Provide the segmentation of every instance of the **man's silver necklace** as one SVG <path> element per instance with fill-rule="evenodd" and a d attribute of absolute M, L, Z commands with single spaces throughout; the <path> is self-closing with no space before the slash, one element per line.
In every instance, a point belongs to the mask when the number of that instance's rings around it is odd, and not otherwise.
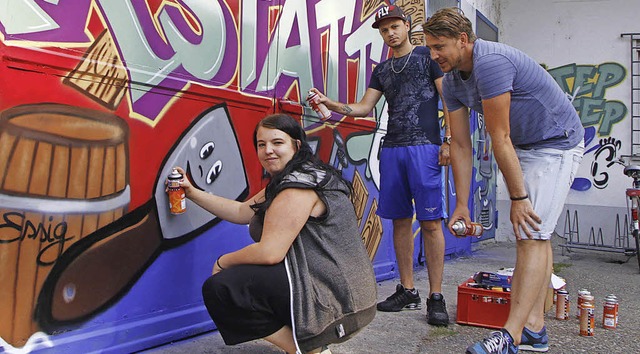
<path fill-rule="evenodd" d="M 394 66 L 394 62 L 395 56 L 392 57 L 391 64 L 391 68 L 394 73 L 399 74 L 404 70 L 407 65 L 409 61 L 413 51 L 415 48 L 415 46 L 412 46 L 412 48 L 402 68 L 398 71 L 395 70 Z"/>

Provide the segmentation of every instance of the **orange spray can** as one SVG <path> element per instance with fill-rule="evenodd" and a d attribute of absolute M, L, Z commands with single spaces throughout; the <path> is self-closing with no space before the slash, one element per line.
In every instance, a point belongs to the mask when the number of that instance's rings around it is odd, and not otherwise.
<path fill-rule="evenodd" d="M 170 208 L 170 212 L 173 214 L 183 214 L 186 210 L 186 204 L 185 193 L 184 188 L 180 185 L 180 181 L 182 181 L 183 175 L 176 170 L 178 169 L 173 169 L 171 174 L 168 177 L 168 192 Z"/>

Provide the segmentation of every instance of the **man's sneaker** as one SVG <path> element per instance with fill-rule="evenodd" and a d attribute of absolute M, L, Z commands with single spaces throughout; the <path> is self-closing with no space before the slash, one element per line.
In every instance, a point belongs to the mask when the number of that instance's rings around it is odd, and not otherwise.
<path fill-rule="evenodd" d="M 492 332 L 491 336 L 486 338 L 481 341 L 475 343 L 467 348 L 466 353 L 469 354 L 517 354 L 518 348 L 513 343 L 513 338 L 504 328 L 499 331 Z"/>
<path fill-rule="evenodd" d="M 430 297 L 427 300 L 427 315 L 428 323 L 432 325 L 441 326 L 448 326 L 449 321 L 449 317 L 446 308 L 446 304 L 442 294 L 440 293 L 432 293 Z"/>
<path fill-rule="evenodd" d="M 408 290 L 401 284 L 396 285 L 396 292 L 383 301 L 377 304 L 377 310 L 385 312 L 396 312 L 404 310 L 417 310 L 421 309 L 421 299 L 417 290 L 416 289 Z"/>
<path fill-rule="evenodd" d="M 548 341 L 548 337 L 545 325 L 540 332 L 534 332 L 525 327 L 524 328 L 522 333 L 521 342 L 519 346 L 519 350 L 539 352 L 547 352 L 549 349 Z"/>

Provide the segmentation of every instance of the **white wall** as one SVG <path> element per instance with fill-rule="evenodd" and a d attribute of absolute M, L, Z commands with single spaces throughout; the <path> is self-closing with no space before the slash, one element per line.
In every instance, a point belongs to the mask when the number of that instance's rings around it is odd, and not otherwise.
<path fill-rule="evenodd" d="M 475 27 L 475 16 L 473 11 L 478 10 L 486 17 L 493 22 L 494 25 L 498 26 L 499 19 L 500 15 L 500 1 L 476 0 L 463 0 L 459 3 L 464 12 L 472 22 Z"/>

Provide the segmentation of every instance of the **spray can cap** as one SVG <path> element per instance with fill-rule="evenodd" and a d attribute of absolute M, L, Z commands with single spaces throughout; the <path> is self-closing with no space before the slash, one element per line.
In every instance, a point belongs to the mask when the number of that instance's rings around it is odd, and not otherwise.
<path fill-rule="evenodd" d="M 452 229 L 456 234 L 461 235 L 465 233 L 466 227 L 463 221 L 462 220 L 458 220 L 452 225 Z"/>
<path fill-rule="evenodd" d="M 170 179 L 178 179 L 182 178 L 182 174 L 175 168 L 173 168 L 171 174 L 169 176 Z"/>

